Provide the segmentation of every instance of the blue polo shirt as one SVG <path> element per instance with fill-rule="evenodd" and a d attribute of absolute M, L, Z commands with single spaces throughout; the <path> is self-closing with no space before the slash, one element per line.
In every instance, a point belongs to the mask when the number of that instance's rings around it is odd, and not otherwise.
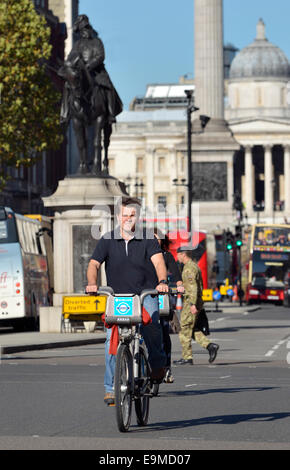
<path fill-rule="evenodd" d="M 140 232 L 136 231 L 134 238 L 126 242 L 120 235 L 120 229 L 118 228 L 104 235 L 98 242 L 91 258 L 101 263 L 105 262 L 105 268 L 107 279 L 107 285 L 111 287 L 117 294 L 132 293 L 140 295 L 141 291 L 145 289 L 154 289 L 158 283 L 157 275 L 153 264 L 150 258 L 155 254 L 162 253 L 159 244 L 155 237 L 145 239 L 145 231 Z"/>

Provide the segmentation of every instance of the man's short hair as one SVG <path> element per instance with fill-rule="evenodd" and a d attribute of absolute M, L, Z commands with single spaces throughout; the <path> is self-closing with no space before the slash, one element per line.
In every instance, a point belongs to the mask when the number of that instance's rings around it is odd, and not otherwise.
<path fill-rule="evenodd" d="M 135 208 L 137 216 L 141 215 L 140 214 L 141 208 L 141 204 L 139 200 L 139 199 L 131 197 L 127 197 L 123 198 L 119 198 L 119 199 L 116 206 L 116 213 L 119 214 L 120 214 L 121 210 L 121 207 L 125 207 L 130 206 Z"/>

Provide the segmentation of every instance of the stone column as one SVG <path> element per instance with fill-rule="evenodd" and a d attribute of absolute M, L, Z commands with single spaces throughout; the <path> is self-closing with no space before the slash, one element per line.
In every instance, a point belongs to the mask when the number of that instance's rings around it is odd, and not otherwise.
<path fill-rule="evenodd" d="M 290 216 L 290 145 L 286 145 L 284 148 L 284 198 L 285 202 L 284 211 L 286 212 L 287 216 Z"/>
<path fill-rule="evenodd" d="M 194 64 L 195 86 L 195 105 L 200 108 L 200 113 L 210 116 L 212 120 L 224 120 L 224 82 L 223 59 L 223 0 L 194 0 L 194 35 L 195 53 Z"/>
<path fill-rule="evenodd" d="M 273 214 L 273 179 L 274 177 L 272 159 L 272 147 L 268 144 L 264 149 L 264 175 L 265 207 L 265 211 L 268 216 Z"/>
<path fill-rule="evenodd" d="M 254 189 L 254 177 L 253 179 L 254 171 L 252 159 L 252 147 L 248 146 L 245 149 L 245 194 L 242 195 L 243 200 L 245 203 L 246 207 L 246 211 L 248 215 L 253 211 Z"/>

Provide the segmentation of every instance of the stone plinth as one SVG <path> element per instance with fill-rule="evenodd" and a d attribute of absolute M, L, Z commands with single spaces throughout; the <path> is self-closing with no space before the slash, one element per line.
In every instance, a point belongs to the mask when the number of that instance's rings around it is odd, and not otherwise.
<path fill-rule="evenodd" d="M 90 175 L 86 177 L 68 177 L 59 182 L 58 188 L 51 196 L 43 198 L 45 207 L 54 209 L 53 241 L 54 245 L 54 290 L 53 303 L 54 307 L 62 306 L 63 295 L 69 295 L 77 293 L 83 294 L 86 283 L 86 272 L 88 263 L 98 240 L 102 234 L 112 229 L 112 225 L 114 213 L 114 205 L 119 197 L 127 195 L 123 183 L 112 177 L 94 177 Z M 105 275 L 102 269 L 100 283 L 105 282 Z"/>

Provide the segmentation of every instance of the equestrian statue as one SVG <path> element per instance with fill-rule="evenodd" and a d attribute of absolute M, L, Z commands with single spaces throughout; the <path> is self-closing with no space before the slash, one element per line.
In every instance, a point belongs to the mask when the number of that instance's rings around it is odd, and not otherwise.
<path fill-rule="evenodd" d="M 74 24 L 74 32 L 79 33 L 80 37 L 75 43 L 66 60 L 57 72 L 65 81 L 60 118 L 61 124 L 67 125 L 70 120 L 72 121 L 80 157 L 80 165 L 77 173 L 83 175 L 90 173 L 100 176 L 108 176 L 108 149 L 112 132 L 112 124 L 116 122 L 116 116 L 122 112 L 123 104 L 109 77 L 104 65 L 105 54 L 103 44 L 96 31 L 92 28 L 86 15 L 79 15 Z M 94 129 L 94 156 L 92 168 L 89 168 L 88 155 L 88 129 L 92 125 Z M 103 161 L 102 160 L 102 150 L 104 150 Z"/>

